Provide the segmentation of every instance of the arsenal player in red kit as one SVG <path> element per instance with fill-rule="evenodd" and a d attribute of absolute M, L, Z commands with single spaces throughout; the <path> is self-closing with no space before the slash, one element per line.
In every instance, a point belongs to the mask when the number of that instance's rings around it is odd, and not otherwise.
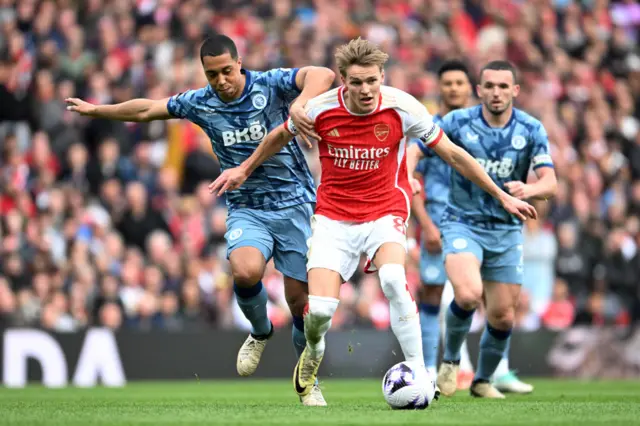
<path fill-rule="evenodd" d="M 534 207 L 503 192 L 467 152 L 452 143 L 435 123 L 425 107 L 412 96 L 400 90 L 382 85 L 384 75 L 383 66 L 389 56 L 368 41 L 359 38 L 338 48 L 335 56 L 343 85 L 309 101 L 305 107 L 307 114 L 314 122 L 315 138 L 318 143 L 321 162 L 321 183 L 318 189 L 316 210 L 312 220 L 312 236 L 309 241 L 307 266 L 309 286 L 309 301 L 304 320 L 307 345 L 294 370 L 294 388 L 299 395 L 305 395 L 312 390 L 325 349 L 325 335 L 330 327 L 332 317 L 338 307 L 340 286 L 354 274 L 362 252 L 367 255 L 372 270 L 378 270 L 381 287 L 390 304 L 391 327 L 399 342 L 406 360 L 424 369 L 421 335 L 417 307 L 407 286 L 405 273 L 406 239 L 406 226 L 409 216 L 414 164 L 407 165 L 405 153 L 408 139 L 419 138 L 454 168 L 500 201 L 506 210 L 523 220 L 537 217 Z M 222 192 L 240 187 L 249 175 L 270 156 L 275 155 L 298 133 L 290 119 L 266 137 L 251 156 L 240 167 L 226 170 L 210 187 L 211 191 Z"/>

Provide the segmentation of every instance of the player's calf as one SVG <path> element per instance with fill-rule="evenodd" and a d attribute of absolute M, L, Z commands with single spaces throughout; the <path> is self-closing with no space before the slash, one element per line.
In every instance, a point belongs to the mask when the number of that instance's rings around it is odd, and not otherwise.
<path fill-rule="evenodd" d="M 391 326 L 394 333 L 399 342 L 406 360 L 423 364 L 424 360 L 421 342 L 421 334 L 418 310 L 415 302 L 408 288 L 404 266 L 399 264 L 384 264 L 379 269 L 379 276 L 382 289 L 390 305 L 390 316 Z"/>
<path fill-rule="evenodd" d="M 324 354 L 325 346 L 325 341 L 324 337 L 331 325 L 331 320 L 339 304 L 339 300 L 335 298 L 316 296 L 311 295 L 309 298 L 308 310 L 304 318 L 305 328 L 305 334 L 307 341 L 307 346 L 301 354 L 294 370 L 293 381 L 296 392 L 300 397 L 307 397 L 313 390 L 316 385 L 318 370 Z"/>
<path fill-rule="evenodd" d="M 309 356 L 316 359 L 320 359 L 324 356 L 325 343 L 324 338 L 331 325 L 331 320 L 339 304 L 339 300 L 334 298 L 315 296 L 310 295 L 307 312 L 304 318 L 305 334 L 307 341 L 307 346 L 309 350 Z"/>
<path fill-rule="evenodd" d="M 236 249 L 232 251 L 229 258 L 234 280 L 234 292 L 238 305 L 253 327 L 251 333 L 240 349 L 237 358 L 237 370 L 239 375 L 244 376 L 252 375 L 257 368 L 266 345 L 267 341 L 273 333 L 273 327 L 267 315 L 267 307 L 268 295 L 261 281 L 265 266 L 264 258 L 261 252 L 256 248 L 247 246 Z"/>
<path fill-rule="evenodd" d="M 475 310 L 482 296 L 482 280 L 480 274 L 480 263 L 477 256 L 469 252 L 447 254 L 445 266 L 454 290 L 454 299 L 450 304 L 445 313 L 445 334 L 443 362 L 439 370 L 437 383 L 442 393 L 447 396 L 453 395 L 457 389 L 457 379 L 461 357 L 461 348 L 469 332 Z"/>
<path fill-rule="evenodd" d="M 497 291 L 495 285 L 487 284 L 487 323 L 482 335 L 480 343 L 480 350 L 478 362 L 478 366 L 474 380 L 474 384 L 479 383 L 489 383 L 491 378 L 502 359 L 508 346 L 515 315 L 515 308 L 514 301 L 508 293 Z"/>
<path fill-rule="evenodd" d="M 250 376 L 256 371 L 267 342 L 273 333 L 273 326 L 267 315 L 267 293 L 260 280 L 254 287 L 245 288 L 234 285 L 234 290 L 238 304 L 245 316 L 250 322 L 252 326 L 252 331 L 238 352 L 237 363 L 237 371 L 240 376 Z"/>
<path fill-rule="evenodd" d="M 284 277 L 285 291 L 285 297 L 290 311 L 292 315 L 292 340 L 296 356 L 299 358 L 306 345 L 306 339 L 304 329 L 304 312 L 308 302 L 308 288 L 307 284 L 289 277 Z"/>
<path fill-rule="evenodd" d="M 423 354 L 425 365 L 430 376 L 435 380 L 440 337 L 440 321 L 439 317 L 440 309 L 440 301 L 444 285 L 434 284 L 429 284 L 421 286 L 419 293 L 419 307 Z"/>
<path fill-rule="evenodd" d="M 475 254 L 467 252 L 447 254 L 446 259 L 446 270 L 454 290 L 454 299 L 449 306 L 445 314 L 445 320 L 446 328 L 443 360 L 450 362 L 459 362 L 461 346 L 465 340 L 470 328 L 474 312 L 481 299 L 483 290 L 482 279 L 480 273 L 480 263 Z"/>

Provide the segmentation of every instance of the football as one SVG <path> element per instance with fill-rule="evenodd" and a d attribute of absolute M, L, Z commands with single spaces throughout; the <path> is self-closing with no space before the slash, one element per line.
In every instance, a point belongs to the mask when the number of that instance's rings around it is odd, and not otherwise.
<path fill-rule="evenodd" d="M 394 365 L 386 373 L 382 381 L 382 389 L 384 397 L 389 406 L 394 409 L 411 409 L 418 410 L 427 408 L 433 399 L 435 394 L 435 384 L 428 376 L 425 368 L 405 361 Z"/>

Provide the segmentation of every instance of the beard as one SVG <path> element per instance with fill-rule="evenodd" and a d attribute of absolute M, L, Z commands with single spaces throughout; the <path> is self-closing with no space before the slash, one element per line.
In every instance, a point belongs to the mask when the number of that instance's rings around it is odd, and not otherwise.
<path fill-rule="evenodd" d="M 490 103 L 485 103 L 485 107 L 486 106 L 488 111 L 493 115 L 498 116 L 502 114 L 510 107 L 512 102 L 510 101 L 503 106 L 494 106 Z"/>

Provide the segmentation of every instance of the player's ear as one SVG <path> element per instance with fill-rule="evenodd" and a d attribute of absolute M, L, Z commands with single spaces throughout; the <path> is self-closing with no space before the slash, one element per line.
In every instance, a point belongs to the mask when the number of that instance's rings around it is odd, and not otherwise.
<path fill-rule="evenodd" d="M 238 66 L 241 68 L 242 66 L 242 57 L 240 56 L 238 56 L 237 61 Z"/>
<path fill-rule="evenodd" d="M 385 74 L 384 70 L 381 70 L 381 83 L 384 84 L 385 78 Z"/>
<path fill-rule="evenodd" d="M 478 84 L 476 86 L 476 93 L 479 98 L 482 99 L 481 86 L 482 85 Z"/>
<path fill-rule="evenodd" d="M 521 85 L 517 84 L 513 86 L 513 97 L 517 97 L 520 91 L 520 86 Z"/>
<path fill-rule="evenodd" d="M 340 80 L 342 85 L 345 86 L 346 86 L 346 79 L 345 77 L 341 72 L 340 76 Z"/>

